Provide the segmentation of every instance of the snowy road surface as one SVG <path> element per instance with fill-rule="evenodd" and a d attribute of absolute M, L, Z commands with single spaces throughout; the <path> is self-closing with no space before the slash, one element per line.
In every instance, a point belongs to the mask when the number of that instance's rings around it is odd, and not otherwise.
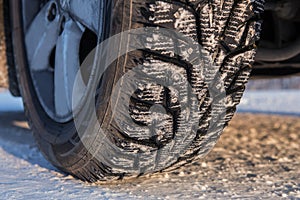
<path fill-rule="evenodd" d="M 238 110 L 241 112 L 264 113 L 272 114 L 276 114 L 295 115 L 300 116 L 300 90 L 258 90 L 256 91 L 246 91 L 240 105 Z"/>
<path fill-rule="evenodd" d="M 248 198 L 252 199 L 263 198 L 277 199 L 282 198 L 300 198 L 300 133 L 300 117 L 255 115 L 251 114 L 238 114 L 224 133 L 215 149 L 203 160 L 173 172 L 161 174 L 150 177 L 145 177 L 128 182 L 106 185 L 89 185 L 73 178 L 58 171 L 47 162 L 38 151 L 24 117 L 20 100 L 13 99 L 6 93 L 1 93 L 0 98 L 0 199 L 160 199 L 201 199 Z M 291 114 L 299 116 L 300 110 L 298 103 L 300 97 L 298 91 L 278 92 L 248 92 L 238 110 L 242 112 L 248 111 Z"/>

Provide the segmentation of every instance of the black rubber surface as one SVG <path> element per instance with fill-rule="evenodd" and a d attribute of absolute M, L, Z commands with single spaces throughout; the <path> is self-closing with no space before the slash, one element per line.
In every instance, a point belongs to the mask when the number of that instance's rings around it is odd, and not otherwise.
<path fill-rule="evenodd" d="M 13 95 L 18 97 L 21 96 L 19 88 L 18 83 L 16 72 L 14 57 L 13 45 L 12 42 L 13 42 L 12 37 L 12 25 L 10 16 L 9 5 L 9 0 L 4 0 L 3 3 L 4 22 L 5 32 L 6 51 L 7 63 L 8 67 L 9 83 L 9 89 L 12 94 Z"/>
<path fill-rule="evenodd" d="M 243 0 L 237 1 L 231 0 L 225 1 L 221 0 L 175 1 L 136 0 L 130 1 L 116 0 L 107 5 L 108 23 L 104 27 L 108 36 L 132 29 L 146 27 L 165 28 L 173 30 L 194 39 L 195 43 L 199 43 L 215 63 L 211 65 L 203 65 L 201 69 L 209 74 L 209 70 L 220 72 L 216 80 L 223 81 L 226 92 L 226 114 L 208 133 L 212 120 L 216 117 L 212 111 L 212 99 L 208 90 L 209 85 L 203 81 L 201 73 L 186 61 L 191 59 L 178 38 L 171 38 L 168 43 L 162 38 L 155 36 L 152 31 L 144 37 L 149 41 L 154 48 L 135 51 L 119 58 L 106 72 L 99 87 L 97 114 L 106 138 L 98 132 L 88 116 L 82 123 L 82 127 L 90 131 L 89 146 L 83 144 L 77 133 L 73 122 L 62 124 L 52 121 L 45 113 L 40 106 L 33 88 L 28 70 L 23 41 L 23 33 L 14 28 L 14 46 L 15 54 L 20 85 L 26 109 L 26 113 L 40 148 L 48 160 L 60 169 L 86 181 L 92 182 L 118 179 L 156 172 L 162 169 L 170 170 L 204 156 L 212 149 L 224 128 L 231 119 L 241 98 L 250 75 L 255 54 L 256 42 L 259 38 L 261 24 L 260 15 L 263 11 L 263 0 Z M 128 71 L 135 68 L 141 64 L 145 67 L 141 71 L 150 76 L 163 76 L 170 72 L 175 72 L 187 79 L 198 99 L 197 115 L 190 120 L 186 121 L 184 110 L 178 108 L 180 106 L 173 91 L 158 84 L 153 83 L 141 89 L 132 95 L 129 112 L 131 118 L 137 125 L 129 129 L 121 130 L 110 109 L 111 104 L 109 100 L 114 87 L 122 76 Z M 150 126 L 153 122 L 151 108 L 155 105 L 161 105 L 168 111 L 159 116 L 153 136 L 149 138 L 139 127 Z M 14 27 L 18 27 L 20 21 L 20 1 L 12 0 L 10 4 Z M 180 142 L 184 143 L 188 137 L 193 137 L 188 149 L 183 152 L 180 151 Z M 197 125 L 194 132 L 186 132 L 177 127 L 188 126 L 196 121 Z M 186 56 L 174 55 L 171 51 L 182 48 L 179 52 Z M 126 126 L 127 121 L 126 116 L 118 116 Z M 120 92 L 128 90 L 125 86 L 120 88 Z M 184 88 L 180 88 L 178 93 L 185 93 Z M 172 143 L 176 144 L 169 148 L 163 148 Z"/>

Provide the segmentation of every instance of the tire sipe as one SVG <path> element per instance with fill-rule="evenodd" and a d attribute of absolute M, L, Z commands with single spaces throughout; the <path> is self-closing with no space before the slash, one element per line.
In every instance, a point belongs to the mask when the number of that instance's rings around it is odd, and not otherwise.
<path fill-rule="evenodd" d="M 97 132 L 96 127 L 87 117 L 81 124 L 89 124 L 87 129 L 92 133 L 88 140 L 89 145 L 84 144 L 73 119 L 63 122 L 59 122 L 50 117 L 43 107 L 35 89 L 31 74 L 25 44 L 24 31 L 22 27 L 22 3 L 18 0 L 7 1 L 5 3 L 6 9 L 5 13 L 10 15 L 7 37 L 12 38 L 12 48 L 9 59 L 15 62 L 20 90 L 24 101 L 26 114 L 40 150 L 49 161 L 59 169 L 83 180 L 90 182 L 114 180 L 172 169 L 200 159 L 210 151 L 233 116 L 241 99 L 252 68 L 261 26 L 261 20 L 260 16 L 263 11 L 264 0 L 163 0 L 159 1 L 153 0 L 112 0 L 105 7 L 102 40 L 122 32 L 134 29 L 145 28 L 165 29 L 175 31 L 194 40 L 207 54 L 213 61 L 214 65 L 204 65 L 204 71 L 214 70 L 218 72 L 224 84 L 226 110 L 221 123 L 214 126 L 211 131 L 208 131 L 213 116 L 211 100 L 208 90 L 208 85 L 201 80 L 201 74 L 190 65 L 184 56 L 180 56 L 169 53 L 170 49 L 181 49 L 182 45 L 177 37 L 169 42 L 163 42 L 151 38 L 153 49 L 149 50 L 141 49 L 130 52 L 114 61 L 104 74 L 97 90 L 96 107 L 98 120 L 105 135 L 105 141 Z M 113 91 L 121 77 L 129 71 L 134 69 L 139 65 L 145 66 L 142 72 L 159 76 L 167 75 L 167 71 L 174 71 L 187 79 L 198 100 L 197 109 L 198 113 L 192 120 L 197 121 L 194 133 L 186 132 L 180 132 L 179 126 L 185 126 L 184 113 L 177 109 L 178 102 L 172 102 L 172 90 L 157 84 L 150 84 L 132 95 L 129 112 L 135 125 L 132 129 L 122 130 L 114 119 L 111 107 L 111 98 Z M 154 105 L 159 105 L 166 109 L 166 113 L 159 115 L 158 123 L 162 124 L 150 139 L 139 127 L 149 126 L 149 116 L 155 112 Z M 191 135 L 192 139 L 185 151 L 172 152 L 172 148 L 178 149 L 181 143 L 174 139 L 184 142 Z M 162 150 L 166 145 L 172 143 L 176 146 L 166 150 Z M 170 158 L 170 162 L 163 162 L 162 158 Z M 152 38 L 154 34 L 150 33 L 144 37 Z M 120 91 L 127 90 L 121 84 Z M 48 90 L 46 82 L 44 90 Z M 182 93 L 187 91 L 178 91 Z"/>

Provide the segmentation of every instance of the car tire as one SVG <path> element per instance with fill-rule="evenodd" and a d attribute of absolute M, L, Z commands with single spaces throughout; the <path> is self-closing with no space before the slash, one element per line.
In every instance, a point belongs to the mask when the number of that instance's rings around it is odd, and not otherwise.
<path fill-rule="evenodd" d="M 25 40 L 22 15 L 22 2 L 17 0 L 5 1 L 10 17 L 10 31 L 6 31 L 12 39 L 14 57 L 8 58 L 14 60 L 16 67 L 19 85 L 24 102 L 26 114 L 38 145 L 45 157 L 57 168 L 82 180 L 90 182 L 115 180 L 173 169 L 199 159 L 210 151 L 233 116 L 245 90 L 245 86 L 250 76 L 256 50 L 256 44 L 259 39 L 264 0 L 243 0 L 183 1 L 179 0 L 173 1 L 136 0 L 132 1 L 119 0 L 110 2 L 105 8 L 106 15 L 103 27 L 103 41 L 111 36 L 134 29 L 145 28 L 165 29 L 178 32 L 182 35 L 193 39 L 214 63 L 204 66 L 204 71 L 216 71 L 223 84 L 224 92 L 225 109 L 222 118 L 215 117 L 213 112 L 209 85 L 202 82 L 200 73 L 193 69 L 184 56 L 176 55 L 169 52 L 170 48 L 183 48 L 177 37 L 172 43 L 166 43 L 153 39 L 154 33 L 147 35 L 146 40 L 152 37 L 152 50 L 141 49 L 126 53 L 111 64 L 104 74 L 97 90 L 96 107 L 97 119 L 104 133 L 98 134 L 95 122 L 89 119 L 88 113 L 79 126 L 84 129 L 92 132 L 87 142 L 83 142 L 74 118 L 64 122 L 57 121 L 49 116 L 42 105 L 33 82 Z M 186 78 L 197 98 L 196 115 L 188 120 L 197 122 L 189 132 L 179 132 L 178 126 L 186 126 L 183 113 L 178 110 L 178 102 L 172 103 L 172 91 L 158 84 L 151 84 L 132 95 L 129 113 L 135 125 L 132 129 L 123 131 L 119 124 L 127 121 L 126 116 L 120 117 L 121 122 L 117 122 L 114 118 L 111 99 L 116 85 L 121 93 L 127 86 L 120 86 L 118 82 L 128 71 L 133 70 L 139 65 L 144 66 L 143 72 L 163 76 L 169 71 L 173 71 Z M 149 125 L 149 117 L 154 111 L 150 107 L 159 104 L 167 110 L 158 121 L 163 124 L 152 138 L 145 137 L 145 132 L 138 128 Z M 188 137 L 192 138 L 184 148 L 180 146 Z M 164 149 L 165 145 L 174 143 L 175 147 L 170 145 L 168 149 Z M 214 91 L 217 87 L 214 81 L 211 85 Z M 122 101 L 118 95 L 115 102 Z M 47 83 L 43 89 L 47 91 Z M 212 120 L 218 120 L 214 125 Z M 84 128 L 83 124 L 90 126 Z M 106 136 L 104 141 L 103 134 Z"/>

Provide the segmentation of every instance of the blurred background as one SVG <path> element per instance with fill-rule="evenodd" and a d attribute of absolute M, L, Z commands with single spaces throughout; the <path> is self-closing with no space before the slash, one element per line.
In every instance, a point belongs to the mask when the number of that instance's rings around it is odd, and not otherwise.
<path fill-rule="evenodd" d="M 256 112 L 279 113 L 300 114 L 300 106 L 297 105 L 297 98 L 299 98 L 298 90 L 300 90 L 300 75 L 298 76 L 288 77 L 284 77 L 269 79 L 262 79 L 250 80 L 247 86 L 246 92 L 240 106 L 238 110 L 241 112 L 247 112 L 251 111 Z M 8 86 L 6 65 L 4 33 L 3 17 L 2 8 L 2 0 L 0 0 L 0 86 L 2 93 L 0 97 L 3 101 L 8 98 L 12 96 L 3 88 Z M 15 102 L 21 99 L 13 100 L 10 98 L 11 101 Z"/>
<path fill-rule="evenodd" d="M 300 76 L 294 76 L 292 77 L 284 77 L 269 79 L 262 79 L 250 80 L 247 86 L 246 92 L 240 106 L 238 110 L 241 112 L 247 112 L 251 111 L 254 112 L 281 113 L 296 114 L 300 114 L 300 106 L 297 105 L 297 98 L 299 98 L 298 90 L 300 90 Z M 0 95 L 0 106 L 2 105 L 1 100 L 4 101 L 8 98 L 11 100 L 7 102 L 14 102 L 14 104 L 21 99 L 12 99 L 9 93 L 4 88 L 8 86 L 7 74 L 6 65 L 5 48 L 4 33 L 3 16 L 2 9 L 2 0 L 0 0 L 0 90 L 3 93 Z"/>
<path fill-rule="evenodd" d="M 3 17 L 2 8 L 3 4 L 2 0 L 0 2 L 0 87 L 7 86 L 7 80 L 5 79 L 7 71 L 6 70 L 6 63 L 5 52 L 4 35 Z"/>

